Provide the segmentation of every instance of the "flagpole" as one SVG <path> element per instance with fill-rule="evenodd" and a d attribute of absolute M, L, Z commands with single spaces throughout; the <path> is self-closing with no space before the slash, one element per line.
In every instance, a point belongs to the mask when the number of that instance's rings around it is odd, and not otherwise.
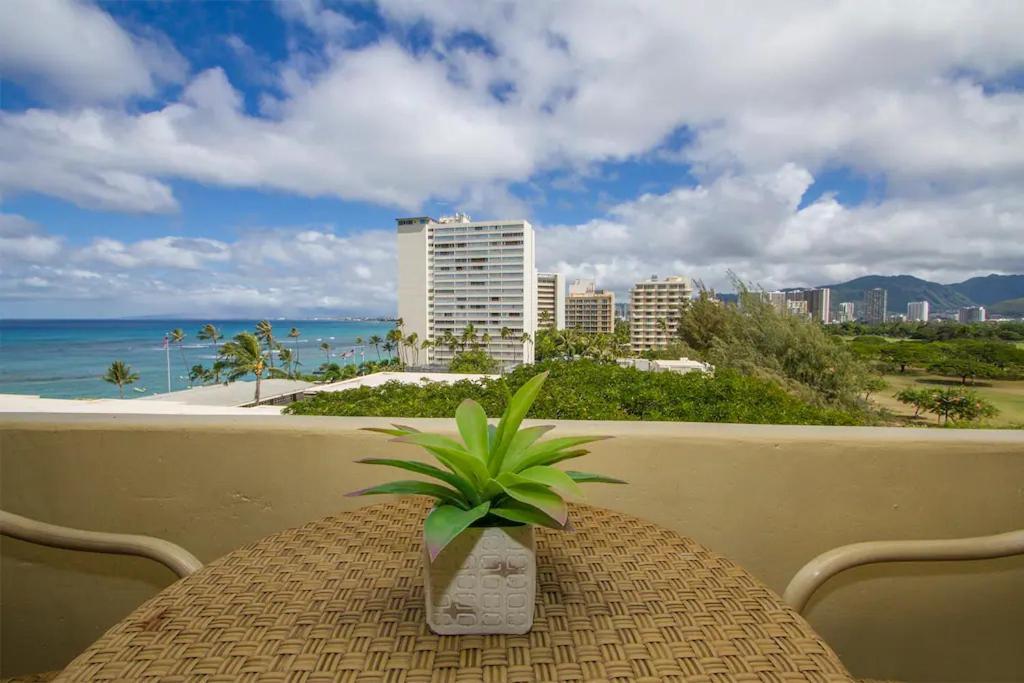
<path fill-rule="evenodd" d="M 166 357 L 166 366 L 167 388 L 167 392 L 170 393 L 171 391 L 171 376 L 169 354 L 169 341 L 167 335 L 165 335 L 164 340 L 164 346 Z"/>

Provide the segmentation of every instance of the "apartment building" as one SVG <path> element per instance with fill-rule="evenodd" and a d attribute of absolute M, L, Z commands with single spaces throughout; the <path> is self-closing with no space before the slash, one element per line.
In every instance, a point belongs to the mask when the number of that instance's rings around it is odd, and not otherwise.
<path fill-rule="evenodd" d="M 831 322 L 831 290 L 828 288 L 814 288 L 803 290 L 804 299 L 807 303 L 808 313 L 812 319 L 822 323 L 827 324 Z"/>
<path fill-rule="evenodd" d="M 577 279 L 570 287 L 568 296 L 566 300 L 566 328 L 577 329 L 589 333 L 604 333 L 609 334 L 614 332 L 615 316 L 615 298 L 613 292 L 596 289 L 595 280 L 585 280 Z"/>
<path fill-rule="evenodd" d="M 887 290 L 882 288 L 875 288 L 866 291 L 864 297 L 864 318 L 867 323 L 872 324 L 877 324 L 885 322 L 887 317 Z"/>
<path fill-rule="evenodd" d="M 906 318 L 909 321 L 928 322 L 929 318 L 929 301 L 920 301 L 918 302 L 908 302 Z"/>
<path fill-rule="evenodd" d="M 447 365 L 457 351 L 444 342 L 449 333 L 460 339 L 468 325 L 473 325 L 478 343 L 488 340 L 480 347 L 505 366 L 533 362 L 533 342 L 536 332 L 536 282 L 534 230 L 529 223 L 522 220 L 472 221 L 463 213 L 437 220 L 426 216 L 397 219 L 398 245 L 398 315 L 403 321 L 403 335 L 416 334 L 420 342 L 429 339 L 432 345 L 418 353 L 418 364 Z M 506 338 L 502 338 L 502 330 L 506 328 Z"/>
<path fill-rule="evenodd" d="M 656 275 L 652 278 L 636 283 L 631 291 L 631 345 L 634 352 L 664 349 L 674 340 L 682 307 L 689 302 L 694 290 L 692 281 L 688 277 L 674 276 L 659 279 Z"/>
<path fill-rule="evenodd" d="M 958 314 L 958 321 L 962 323 L 985 322 L 987 319 L 987 310 L 982 306 L 960 307 Z"/>
<path fill-rule="evenodd" d="M 564 276 L 559 273 L 537 273 L 537 329 L 565 329 L 565 285 Z"/>

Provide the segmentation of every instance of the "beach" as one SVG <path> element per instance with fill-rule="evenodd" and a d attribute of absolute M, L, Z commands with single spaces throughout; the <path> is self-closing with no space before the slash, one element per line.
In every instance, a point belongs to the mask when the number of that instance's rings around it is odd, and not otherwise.
<path fill-rule="evenodd" d="M 140 377 L 139 381 L 125 390 L 125 398 L 136 398 L 168 391 L 167 362 L 170 358 L 170 391 L 188 388 L 188 369 L 199 363 L 209 367 L 216 357 L 216 345 L 197 337 L 198 329 L 211 322 L 228 338 L 240 332 L 253 330 L 257 320 L 165 319 L 43 320 L 0 320 L 0 393 L 37 395 L 48 398 L 117 398 L 117 386 L 103 381 L 102 376 L 113 361 L 124 360 Z M 330 360 L 342 364 L 377 359 L 377 351 L 371 346 L 355 347 L 356 337 L 384 336 L 394 325 L 386 321 L 313 320 L 271 319 L 276 339 L 298 353 L 301 371 L 312 372 L 328 359 L 320 346 L 324 341 L 331 345 Z M 163 342 L 165 335 L 174 328 L 181 328 L 187 336 L 181 345 L 173 344 L 166 351 Z M 293 326 L 302 333 L 296 340 L 287 336 Z"/>

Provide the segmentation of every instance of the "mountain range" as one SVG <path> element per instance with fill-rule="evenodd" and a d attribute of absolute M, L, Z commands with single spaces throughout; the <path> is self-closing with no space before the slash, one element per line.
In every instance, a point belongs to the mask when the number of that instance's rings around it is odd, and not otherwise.
<path fill-rule="evenodd" d="M 975 277 L 958 283 L 942 284 L 907 275 L 884 276 L 880 275 L 865 276 L 841 283 L 820 285 L 831 289 L 831 307 L 836 308 L 840 302 L 852 301 L 859 302 L 863 301 L 865 291 L 875 288 L 887 289 L 888 307 L 889 312 L 904 312 L 909 301 L 928 301 L 933 311 L 952 311 L 964 306 L 980 305 L 990 307 L 1007 301 L 1024 297 L 1024 274 L 1005 275 L 991 274 L 986 276 Z"/>

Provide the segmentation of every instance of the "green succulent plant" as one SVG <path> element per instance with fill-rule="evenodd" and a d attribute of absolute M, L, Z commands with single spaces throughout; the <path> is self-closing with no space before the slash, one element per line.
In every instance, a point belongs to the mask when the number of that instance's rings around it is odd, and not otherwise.
<path fill-rule="evenodd" d="M 421 446 L 447 469 L 412 460 L 366 458 L 358 462 L 394 467 L 430 477 L 442 483 L 413 480 L 396 481 L 356 491 L 348 495 L 402 494 L 431 496 L 438 501 L 424 521 L 424 538 L 431 561 L 454 539 L 469 526 L 498 526 L 511 524 L 531 524 L 566 530 L 569 523 L 566 499 L 581 499 L 580 483 L 625 483 L 620 480 L 595 474 L 557 469 L 554 464 L 589 453 L 579 446 L 609 437 L 595 436 L 565 437 L 539 440 L 552 426 L 519 427 L 538 395 L 547 376 L 546 371 L 526 382 L 507 403 L 504 413 L 497 425 L 490 424 L 483 408 L 475 401 L 467 399 L 458 406 L 455 417 L 462 442 L 442 435 L 425 433 L 404 425 L 394 425 L 394 429 L 367 428 L 396 437 L 393 441 Z"/>

